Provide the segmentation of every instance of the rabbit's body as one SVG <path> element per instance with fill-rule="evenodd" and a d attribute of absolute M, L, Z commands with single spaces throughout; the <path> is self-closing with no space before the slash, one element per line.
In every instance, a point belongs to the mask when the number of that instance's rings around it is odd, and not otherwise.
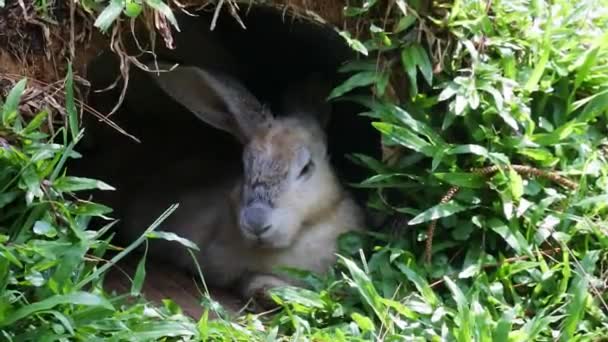
<path fill-rule="evenodd" d="M 179 67 L 173 71 L 153 76 L 162 89 L 204 121 L 235 136 L 244 144 L 242 160 L 215 164 L 213 160 L 193 160 L 180 164 L 159 167 L 156 174 L 166 176 L 155 180 L 141 177 L 123 184 L 123 191 L 136 197 L 122 199 L 124 231 L 129 239 L 136 239 L 155 217 L 172 203 L 178 202 L 181 206 L 157 229 L 173 232 L 196 243 L 200 249 L 197 258 L 207 282 L 221 287 L 236 286 L 244 297 L 265 293 L 266 289 L 290 282 L 274 274 L 275 269 L 283 265 L 323 273 L 335 262 L 336 240 L 342 233 L 363 228 L 363 213 L 336 178 L 328 160 L 325 134 L 323 130 L 324 115 L 328 115 L 323 89 L 311 86 L 293 90 L 285 106 L 285 117 L 275 118 L 240 83 L 223 74 L 214 73 L 193 67 Z M 183 247 L 173 242 L 153 241 L 150 254 L 196 273 L 190 254 Z M 196 173 L 212 168 L 220 171 L 207 174 Z"/>
<path fill-rule="evenodd" d="M 360 209 L 349 195 L 339 184 L 327 159 L 319 159 L 315 165 L 315 174 L 311 175 L 305 187 L 296 192 L 284 192 L 275 198 L 275 208 L 285 208 L 276 215 L 281 229 L 270 236 L 254 241 L 244 236 L 239 227 L 240 200 L 243 177 L 236 176 L 243 171 L 229 167 L 221 180 L 195 184 L 196 180 L 189 181 L 182 179 L 178 187 L 170 183 L 147 188 L 142 179 L 135 190 L 138 198 L 125 208 L 125 226 L 144 228 L 150 223 L 152 212 L 160 212 L 172 202 L 179 202 L 181 207 L 158 229 L 171 231 L 196 243 L 200 249 L 197 257 L 207 282 L 213 285 L 225 287 L 237 285 L 243 296 L 251 297 L 259 290 L 284 284 L 288 281 L 273 274 L 277 267 L 284 266 L 294 267 L 320 273 L 325 272 L 335 262 L 336 242 L 339 235 L 348 231 L 361 228 L 363 219 Z M 298 148 L 304 145 L 324 145 L 322 131 L 311 121 L 288 117 L 275 120 L 271 128 L 254 137 L 248 145 L 255 153 L 253 164 L 261 164 L 256 173 L 245 181 L 271 184 L 275 186 L 289 175 L 288 163 L 273 163 L 273 161 L 292 159 L 295 154 L 294 147 Z M 164 259 L 181 268 L 196 272 L 195 266 L 189 253 L 178 244 L 156 240 L 151 246 L 151 254 Z M 177 165 L 167 174 L 182 175 L 178 170 L 193 169 L 205 163 L 195 161 L 191 164 Z M 136 238 L 142 231 L 130 229 L 131 239 Z M 280 184 L 274 191 L 280 191 Z"/>

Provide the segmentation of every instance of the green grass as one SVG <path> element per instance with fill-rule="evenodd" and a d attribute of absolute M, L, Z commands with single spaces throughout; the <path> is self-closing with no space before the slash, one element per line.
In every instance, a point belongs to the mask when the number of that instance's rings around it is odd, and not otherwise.
<path fill-rule="evenodd" d="M 198 320 L 189 319 L 169 299 L 162 308 L 149 304 L 139 295 L 145 272 L 136 274 L 131 295 L 116 296 L 102 290 L 103 276 L 112 263 L 104 257 L 111 248 L 111 220 L 103 231 L 87 230 L 89 220 L 109 213 L 110 208 L 76 199 L 73 192 L 95 188 L 110 190 L 110 185 L 94 180 L 70 177 L 64 174 L 66 158 L 75 158 L 80 134 L 69 74 L 65 95 L 68 119 L 51 137 L 41 131 L 47 113 L 25 119 L 19 113 L 19 100 L 27 84 L 19 81 L 2 104 L 0 139 L 0 336 L 11 341 L 124 340 L 181 340 L 296 341 L 410 341 L 593 341 L 608 337 L 608 9 L 607 1 L 472 1 L 436 2 L 429 13 L 414 1 L 397 0 L 388 12 L 383 1 L 357 1 L 344 11 L 361 25 L 365 34 L 358 41 L 352 31 L 341 34 L 361 55 L 342 69 L 353 76 L 331 93 L 336 100 L 357 101 L 370 109 L 362 114 L 371 117 L 392 157 L 385 162 L 356 154 L 352 161 L 369 169 L 369 178 L 355 186 L 369 191 L 368 209 L 386 217 L 388 222 L 375 233 L 344 235 L 339 243 L 341 258 L 333 271 L 324 276 L 291 269 L 291 275 L 305 279 L 310 289 L 283 288 L 272 292 L 282 310 L 272 315 L 248 315 L 210 320 L 207 312 L 222 310 L 207 297 L 202 300 L 208 311 Z M 137 2 L 112 1 L 106 9 L 99 8 L 98 27 L 109 28 L 121 14 L 138 15 Z M 352 90 L 363 87 L 373 90 L 373 96 L 353 95 Z M 167 14 L 160 0 L 144 2 Z M 428 243 L 429 224 L 434 224 L 432 243 Z M 151 233 L 136 241 L 143 244 Z"/>

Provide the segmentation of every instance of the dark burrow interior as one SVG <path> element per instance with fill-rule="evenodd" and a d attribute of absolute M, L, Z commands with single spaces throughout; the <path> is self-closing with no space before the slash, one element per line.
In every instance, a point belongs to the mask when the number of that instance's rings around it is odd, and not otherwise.
<path fill-rule="evenodd" d="M 181 32 L 174 32 L 175 50 L 165 49 L 159 36 L 155 51 L 157 58 L 178 63 L 214 68 L 229 73 L 243 82 L 250 91 L 271 108 L 276 115 L 281 115 L 280 98 L 283 89 L 292 81 L 306 76 L 314 72 L 321 73 L 336 86 L 349 75 L 337 73 L 337 69 L 347 60 L 353 57 L 351 50 L 333 28 L 290 16 L 269 7 L 253 7 L 240 15 L 246 29 L 227 13 L 221 13 L 214 31 L 209 30 L 213 12 L 197 12 L 195 17 L 183 13 L 177 16 Z M 86 130 L 85 139 L 78 149 L 85 157 L 73 165 L 74 173 L 107 181 L 120 191 L 123 178 L 147 178 L 164 165 L 203 154 L 219 160 L 240 153 L 241 147 L 233 137 L 202 122 L 152 84 L 144 71 L 132 67 L 129 74 L 127 91 L 120 109 L 109 118 L 141 142 L 137 142 L 87 114 L 84 121 Z M 370 124 L 370 119 L 357 114 L 366 110 L 353 102 L 340 101 L 333 104 L 331 119 L 328 128 L 328 145 L 332 163 L 343 182 L 357 182 L 367 176 L 367 171 L 355 165 L 347 158 L 347 154 L 358 153 L 380 157 L 380 137 Z M 151 259 L 147 264 L 148 274 L 144 291 L 150 299 L 170 297 L 184 307 L 189 314 L 197 315 L 200 311 L 196 294 L 198 290 L 191 277 L 180 275 L 168 265 L 155 264 Z M 101 114 L 109 113 L 120 98 L 122 83 L 107 91 L 120 74 L 120 64 L 114 53 L 105 51 L 89 65 L 88 76 L 92 86 L 87 103 Z M 106 281 L 110 288 L 119 291 L 129 290 L 128 279 L 121 270 L 111 273 Z M 240 303 L 228 293 L 217 292 L 215 298 L 230 308 L 237 309 Z M 138 52 L 137 44 L 143 44 L 147 38 L 142 36 L 128 46 L 130 54 Z M 119 265 L 128 273 L 133 272 L 136 262 L 131 259 Z M 365 191 L 350 189 L 363 205 L 366 199 Z M 94 194 L 95 201 L 105 203 L 104 192 Z M 152 61 L 152 54 L 140 53 L 139 60 Z"/>

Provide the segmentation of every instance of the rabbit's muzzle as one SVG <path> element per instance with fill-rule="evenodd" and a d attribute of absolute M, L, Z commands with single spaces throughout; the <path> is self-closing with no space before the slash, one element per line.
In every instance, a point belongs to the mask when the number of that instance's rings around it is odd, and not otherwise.
<path fill-rule="evenodd" d="M 241 226 L 246 234 L 257 239 L 263 238 L 264 233 L 268 232 L 272 226 L 270 222 L 271 208 L 266 205 L 255 203 L 242 209 L 241 214 Z"/>

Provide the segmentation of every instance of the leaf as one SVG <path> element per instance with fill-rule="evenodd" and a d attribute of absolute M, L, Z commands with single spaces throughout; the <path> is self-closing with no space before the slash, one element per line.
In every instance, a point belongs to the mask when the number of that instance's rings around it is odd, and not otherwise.
<path fill-rule="evenodd" d="M 94 26 L 100 29 L 102 32 L 106 32 L 110 26 L 114 23 L 123 11 L 124 5 L 124 1 L 120 0 L 111 0 L 107 7 L 101 12 L 94 23 Z"/>
<path fill-rule="evenodd" d="M 603 205 L 607 205 L 608 203 L 608 194 L 602 194 L 604 195 L 599 195 L 595 196 L 587 197 L 575 204 L 576 207 L 588 207 L 592 205 L 602 204 Z"/>
<path fill-rule="evenodd" d="M 432 71 L 432 66 L 425 50 L 417 43 L 411 43 L 401 50 L 401 60 L 404 70 L 407 74 L 410 82 L 410 96 L 414 97 L 418 93 L 417 76 L 417 70 L 419 70 L 429 85 L 432 85 L 432 80 L 433 76 Z"/>
<path fill-rule="evenodd" d="M 405 274 L 409 281 L 412 282 L 422 296 L 431 306 L 435 307 L 439 304 L 439 300 L 435 293 L 426 280 L 413 270 L 402 263 L 396 263 L 397 268 L 404 274 Z"/>
<path fill-rule="evenodd" d="M 512 196 L 512 197 L 516 202 L 520 199 L 524 192 L 523 178 L 513 169 L 511 167 L 509 170 L 509 183 Z"/>
<path fill-rule="evenodd" d="M 145 247 L 146 247 L 143 255 L 138 263 L 131 287 L 130 292 L 132 296 L 136 296 L 140 294 L 146 275 L 146 271 L 145 266 L 148 249 L 148 244 L 146 243 Z"/>
<path fill-rule="evenodd" d="M 459 145 L 449 150 L 447 153 L 451 155 L 456 154 L 465 154 L 469 153 L 481 156 L 488 158 L 489 157 L 489 153 L 487 149 L 483 147 L 478 145 L 469 144 L 467 145 Z"/>
<path fill-rule="evenodd" d="M 76 284 L 75 288 L 80 289 L 86 285 L 90 282 L 99 277 L 111 267 L 119 261 L 138 247 L 144 241 L 148 234 L 158 227 L 161 223 L 169 217 L 179 206 L 178 204 L 173 204 L 146 229 L 143 234 L 134 241 L 132 243 L 117 254 L 113 256 L 110 262 L 104 264 L 98 268 L 91 274 L 87 276 L 78 283 Z"/>
<path fill-rule="evenodd" d="M 438 99 L 439 102 L 444 101 L 452 97 L 458 93 L 459 87 L 456 83 L 452 82 L 450 82 L 447 87 L 443 89 L 441 93 L 439 94 Z"/>
<path fill-rule="evenodd" d="M 356 74 L 352 76 L 331 92 L 327 99 L 330 100 L 339 97 L 352 90 L 359 87 L 368 86 L 373 84 L 378 80 L 378 75 L 376 71 L 365 71 Z"/>
<path fill-rule="evenodd" d="M 450 201 L 448 202 L 439 204 L 433 207 L 426 210 L 418 215 L 408 222 L 408 225 L 414 225 L 422 223 L 441 218 L 450 216 L 459 212 L 466 211 L 477 206 L 463 206 L 454 201 Z"/>
<path fill-rule="evenodd" d="M 373 321 L 369 318 L 360 314 L 355 312 L 350 315 L 353 320 L 361 330 L 365 332 L 370 331 L 372 332 L 375 331 L 375 327 Z"/>
<path fill-rule="evenodd" d="M 598 37 L 597 41 L 579 57 L 578 61 L 574 64 L 577 71 L 576 74 L 574 86 L 575 89 L 579 87 L 587 77 L 594 66 L 596 65 L 599 52 L 608 44 L 608 34 L 604 34 L 602 37 Z"/>
<path fill-rule="evenodd" d="M 199 251 L 198 247 L 195 243 L 172 232 L 160 231 L 152 231 L 145 235 L 149 238 L 155 238 L 164 240 L 177 242 L 186 247 L 194 250 Z"/>
<path fill-rule="evenodd" d="M 98 307 L 110 310 L 114 310 L 114 308 L 109 301 L 97 295 L 86 292 L 76 292 L 66 295 L 54 295 L 38 302 L 23 306 L 7 316 L 5 320 L 0 321 L 0 326 L 8 326 L 22 319 L 38 312 L 51 309 L 56 306 L 61 305 L 80 305 Z"/>
<path fill-rule="evenodd" d="M 71 206 L 71 212 L 78 215 L 95 216 L 102 216 L 111 213 L 113 210 L 109 207 L 101 204 L 90 202 L 80 201 Z"/>
<path fill-rule="evenodd" d="M 509 342 L 509 333 L 511 330 L 514 318 L 516 317 L 516 311 L 512 308 L 503 311 L 501 318 L 497 323 L 493 336 L 493 341 L 500 342 Z"/>
<path fill-rule="evenodd" d="M 180 29 L 177 22 L 177 21 L 170 7 L 165 3 L 161 0 L 145 0 L 145 3 L 149 6 L 161 13 L 164 17 L 168 19 L 169 21 L 175 28 L 179 33 Z"/>
<path fill-rule="evenodd" d="M 464 95 L 458 94 L 457 93 L 456 98 L 454 105 L 454 114 L 458 116 L 462 115 L 464 112 L 467 106 L 467 101 Z"/>
<path fill-rule="evenodd" d="M 409 129 L 391 124 L 380 122 L 375 122 L 371 124 L 381 132 L 389 137 L 396 143 L 413 150 L 421 153 L 429 157 L 433 157 L 437 148 L 432 146 L 428 142 L 421 138 Z"/>
<path fill-rule="evenodd" d="M 42 111 L 36 115 L 28 124 L 24 129 L 23 132 L 25 134 L 31 133 L 39 129 L 43 122 L 47 119 L 48 115 L 48 111 Z"/>
<path fill-rule="evenodd" d="M 572 135 L 577 127 L 587 126 L 583 123 L 574 121 L 570 121 L 556 129 L 552 132 L 548 133 L 544 133 L 534 134 L 531 138 L 533 142 L 542 146 L 547 146 L 554 145 L 558 143 L 562 142 L 571 135 Z"/>
<path fill-rule="evenodd" d="M 416 17 L 412 15 L 407 15 L 400 18 L 399 21 L 394 29 L 394 33 L 398 33 L 408 29 L 410 27 L 417 21 Z M 398 4 L 400 0 L 398 0 Z"/>
<path fill-rule="evenodd" d="M 381 298 L 381 302 L 387 307 L 391 308 L 398 312 L 401 315 L 410 319 L 411 319 L 415 320 L 419 318 L 419 315 L 412 309 L 408 307 L 397 301 L 384 298 Z"/>
<path fill-rule="evenodd" d="M 133 0 L 126 0 L 125 13 L 128 17 L 133 18 L 137 17 L 138 15 L 142 12 L 143 8 L 140 4 Z"/>
<path fill-rule="evenodd" d="M 21 98 L 24 91 L 27 83 L 27 79 L 26 78 L 19 80 L 15 85 L 10 91 L 8 95 L 2 108 L 2 122 L 4 126 L 9 126 L 12 120 L 16 116 Z"/>
<path fill-rule="evenodd" d="M 519 231 L 513 230 L 498 219 L 493 218 L 488 221 L 488 226 L 494 231 L 498 234 L 519 254 L 524 254 L 532 256 L 531 249 L 525 238 Z"/>
<path fill-rule="evenodd" d="M 404 126 L 410 129 L 416 133 L 423 135 L 428 139 L 431 144 L 435 145 L 442 146 L 446 145 L 444 139 L 430 126 L 425 123 L 415 119 L 406 111 L 400 107 L 395 105 L 391 105 L 391 114 L 404 124 Z"/>
<path fill-rule="evenodd" d="M 352 38 L 348 32 L 344 31 L 339 31 L 339 35 L 344 38 L 347 43 L 349 47 L 365 56 L 367 56 L 369 53 L 367 49 L 364 44 L 362 44 L 359 40 Z"/>
<path fill-rule="evenodd" d="M 78 115 L 74 99 L 73 79 L 73 75 L 72 66 L 69 62 L 67 72 L 65 89 L 66 93 L 66 110 L 68 117 L 68 122 L 70 131 L 72 134 L 72 139 L 77 140 L 79 129 L 78 119 Z"/>
<path fill-rule="evenodd" d="M 349 272 L 354 286 L 365 302 L 375 312 L 379 319 L 383 320 L 385 311 L 384 306 L 381 301 L 382 298 L 377 291 L 368 275 L 355 264 L 352 260 L 339 256 L 338 256 L 341 262 L 345 265 Z"/>
<path fill-rule="evenodd" d="M 38 235 L 43 235 L 48 237 L 52 237 L 56 236 L 56 229 L 49 223 L 45 221 L 36 221 L 33 227 L 33 232 Z"/>
<path fill-rule="evenodd" d="M 0 209 L 13 202 L 20 194 L 20 192 L 16 191 L 10 191 L 12 192 L 8 192 L 0 193 Z"/>
<path fill-rule="evenodd" d="M 433 175 L 439 179 L 452 185 L 468 188 L 481 188 L 485 186 L 486 181 L 485 177 L 475 173 L 459 172 L 450 172 L 446 173 L 434 173 Z"/>
<path fill-rule="evenodd" d="M 551 42 L 551 30 L 552 26 L 551 21 L 551 17 L 550 15 L 545 24 L 545 30 L 544 32 L 542 46 L 540 47 L 541 55 L 532 72 L 527 82 L 523 88 L 528 92 L 532 92 L 536 87 L 547 68 L 546 67 L 550 57 L 552 49 Z"/>
<path fill-rule="evenodd" d="M 588 97 L 588 101 L 576 121 L 583 122 L 587 122 L 592 120 L 599 115 L 604 112 L 608 109 L 608 88 L 604 90 Z"/>
<path fill-rule="evenodd" d="M 443 278 L 446 285 L 452 294 L 453 298 L 457 305 L 458 313 L 460 317 L 460 323 L 458 331 L 458 341 L 468 341 L 471 336 L 470 328 L 471 330 L 470 314 L 469 305 L 467 300 L 464 294 L 456 284 L 448 277 L 444 276 Z"/>
<path fill-rule="evenodd" d="M 566 318 L 562 330 L 562 334 L 560 338 L 561 341 L 570 341 L 575 335 L 577 328 L 580 323 L 585 310 L 585 302 L 589 294 L 588 291 L 588 281 L 585 275 L 577 275 L 577 276 L 572 283 L 568 292 L 571 296 L 570 302 L 566 308 Z"/>
<path fill-rule="evenodd" d="M 78 191 L 95 189 L 104 190 L 115 190 L 113 187 L 101 181 L 93 179 L 79 177 L 69 176 L 57 178 L 53 183 L 53 186 L 58 190 L 64 192 L 73 192 Z"/>
<path fill-rule="evenodd" d="M 289 286 L 284 286 L 280 287 L 271 289 L 271 294 L 278 297 L 280 303 L 291 304 L 298 304 L 308 308 L 324 308 L 324 303 L 320 295 L 313 291 L 306 289 Z"/>

